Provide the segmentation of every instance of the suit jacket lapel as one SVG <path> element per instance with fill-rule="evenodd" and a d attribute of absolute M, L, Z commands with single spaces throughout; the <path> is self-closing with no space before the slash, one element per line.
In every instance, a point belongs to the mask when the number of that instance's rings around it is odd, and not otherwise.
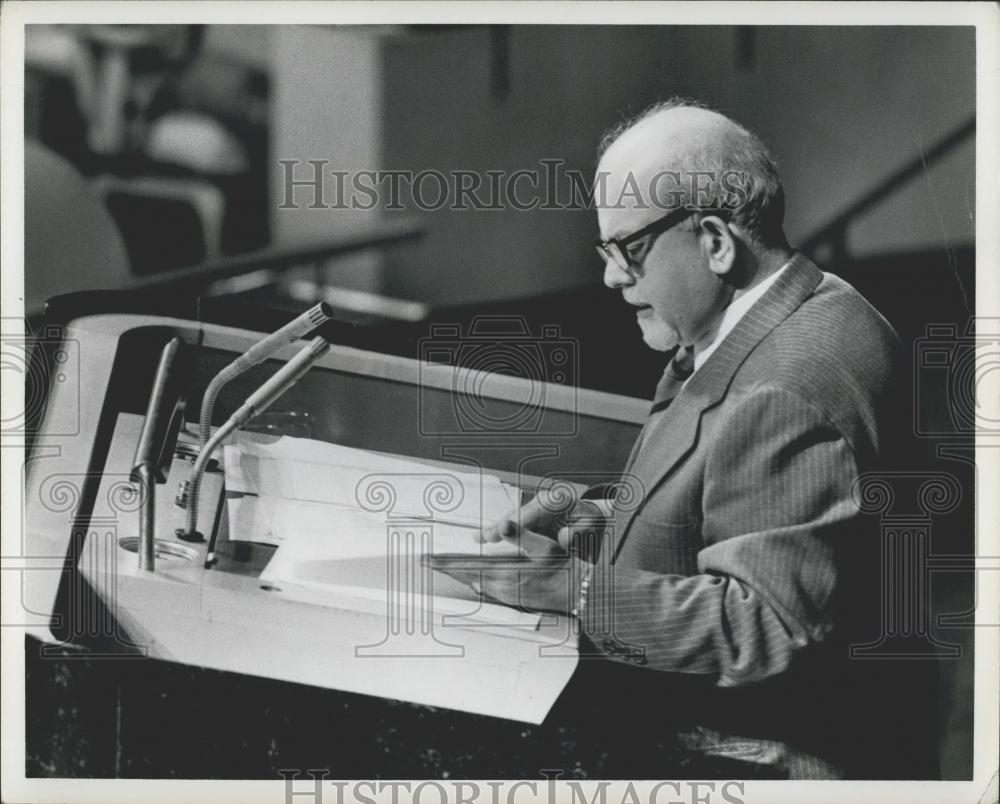
<path fill-rule="evenodd" d="M 804 256 L 796 253 L 784 273 L 748 311 L 708 359 L 692 376 L 670 406 L 644 427 L 645 442 L 641 450 L 642 433 L 625 470 L 637 479 L 646 499 L 638 506 L 630 506 L 628 511 L 618 511 L 615 520 L 615 545 L 611 560 L 617 557 L 633 519 L 641 511 L 645 501 L 696 445 L 701 415 L 723 398 L 736 371 L 757 345 L 812 294 L 822 279 L 822 272 Z"/>
<path fill-rule="evenodd" d="M 646 421 L 632 447 L 630 454 L 626 462 L 623 474 L 630 474 L 640 448 L 644 441 L 646 433 L 649 427 L 649 420 Z"/>

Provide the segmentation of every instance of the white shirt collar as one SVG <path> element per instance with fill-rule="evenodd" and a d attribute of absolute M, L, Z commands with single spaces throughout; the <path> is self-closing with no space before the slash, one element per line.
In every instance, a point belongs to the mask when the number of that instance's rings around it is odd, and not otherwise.
<path fill-rule="evenodd" d="M 777 271 L 731 302 L 724 312 L 716 329 L 694 346 L 694 372 L 698 370 L 749 310 L 777 280 L 788 269 L 788 262 Z"/>

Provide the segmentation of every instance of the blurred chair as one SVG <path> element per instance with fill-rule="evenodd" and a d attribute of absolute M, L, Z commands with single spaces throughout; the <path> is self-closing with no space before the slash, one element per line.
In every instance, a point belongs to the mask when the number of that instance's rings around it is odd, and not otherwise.
<path fill-rule="evenodd" d="M 86 111 L 91 105 L 94 92 L 94 81 L 91 58 L 86 48 L 69 26 L 36 25 L 27 27 L 25 33 L 24 73 L 25 137 L 37 140 L 78 165 L 86 161 L 88 153 Z"/>
<path fill-rule="evenodd" d="M 203 112 L 180 110 L 165 114 L 151 123 L 144 149 L 148 157 L 157 164 L 174 165 L 200 174 L 213 175 L 225 175 L 244 174 L 250 169 L 249 160 L 246 150 L 236 137 L 218 121 Z"/>
<path fill-rule="evenodd" d="M 102 176 L 93 179 L 93 186 L 111 213 L 122 233 L 134 273 L 138 275 L 146 275 L 193 265 L 220 255 L 225 202 L 222 191 L 209 182 L 192 178 L 149 177 L 129 178 Z"/>
<path fill-rule="evenodd" d="M 25 140 L 25 315 L 32 316 L 41 313 L 46 300 L 55 295 L 84 290 L 121 288 L 128 284 L 132 276 L 126 247 L 114 220 L 90 185 L 71 164 L 40 144 Z"/>

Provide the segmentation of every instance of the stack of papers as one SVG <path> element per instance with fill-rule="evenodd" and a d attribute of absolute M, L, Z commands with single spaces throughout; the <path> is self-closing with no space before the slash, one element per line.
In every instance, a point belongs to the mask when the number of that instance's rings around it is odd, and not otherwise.
<path fill-rule="evenodd" d="M 517 507 L 518 491 L 489 474 L 450 471 L 414 461 L 307 439 L 283 437 L 271 443 L 262 443 L 253 436 L 242 434 L 224 452 L 230 539 L 266 542 L 279 546 L 260 579 L 379 598 L 405 593 L 419 598 L 439 612 L 453 614 L 476 612 L 478 619 L 506 622 L 535 617 L 500 606 L 481 603 L 472 590 L 446 575 L 421 566 L 422 557 L 429 554 L 510 555 L 518 552 L 512 543 L 481 544 L 475 539 L 480 529 Z"/>
<path fill-rule="evenodd" d="M 376 513 L 392 519 L 421 518 L 452 524 L 481 528 L 509 512 L 517 505 L 516 489 L 487 474 L 439 469 L 419 462 L 303 438 L 283 437 L 272 443 L 262 443 L 245 434 L 240 434 L 234 444 L 225 447 L 224 454 L 226 491 L 231 495 L 247 494 L 334 506 L 340 508 Z M 281 543 L 284 534 L 276 531 L 269 536 L 256 530 L 253 535 L 234 532 L 231 538 Z"/>

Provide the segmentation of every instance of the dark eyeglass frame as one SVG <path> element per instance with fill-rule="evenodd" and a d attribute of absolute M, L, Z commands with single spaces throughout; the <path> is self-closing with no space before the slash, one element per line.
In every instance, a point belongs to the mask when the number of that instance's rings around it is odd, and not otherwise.
<path fill-rule="evenodd" d="M 596 240 L 595 246 L 599 255 L 605 263 L 610 259 L 627 272 L 639 267 L 645 256 L 636 260 L 629 256 L 627 246 L 649 235 L 655 236 L 650 241 L 646 250 L 646 254 L 657 237 L 689 217 L 699 213 L 716 215 L 724 220 L 730 219 L 730 211 L 726 209 L 714 209 L 682 207 L 675 209 L 644 227 L 621 238 L 612 238 L 606 241 Z"/>

